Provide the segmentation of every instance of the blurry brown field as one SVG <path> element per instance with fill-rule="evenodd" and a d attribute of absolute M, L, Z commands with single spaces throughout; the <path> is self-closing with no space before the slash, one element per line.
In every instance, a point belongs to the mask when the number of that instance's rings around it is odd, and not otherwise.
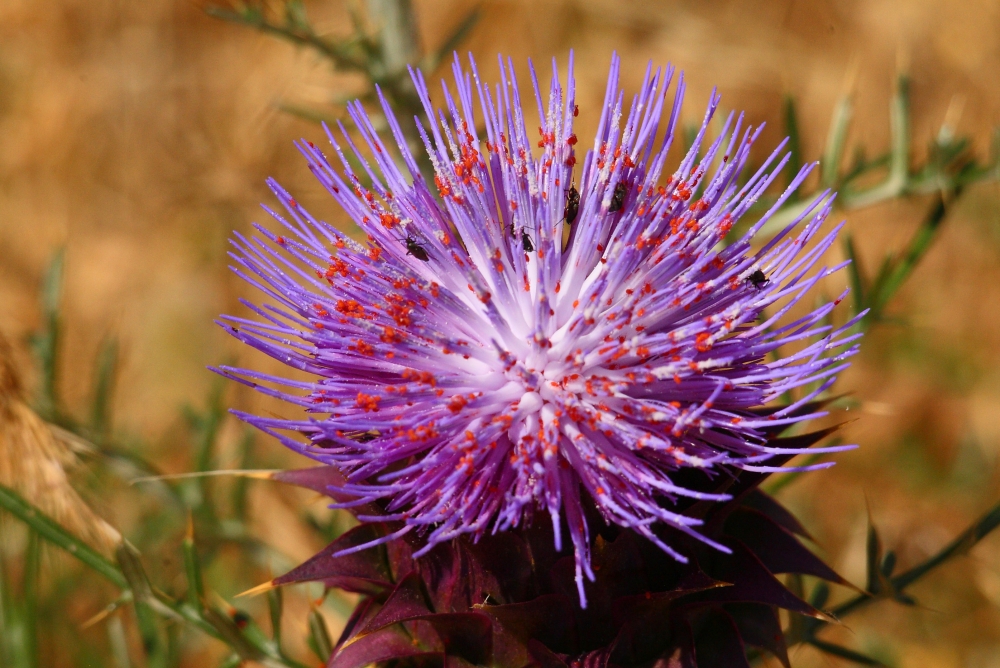
<path fill-rule="evenodd" d="M 239 347 L 212 323 L 217 314 L 239 310 L 238 298 L 251 292 L 227 270 L 227 236 L 265 218 L 257 203 L 272 201 L 263 181 L 273 175 L 320 218 L 348 223 L 314 181 L 291 143 L 300 136 L 320 141 L 320 127 L 278 109 L 282 103 L 339 112 L 330 102 L 358 90 L 359 80 L 332 73 L 326 62 L 285 42 L 208 17 L 201 2 L 8 2 L 0 8 L 0 328 L 15 344 L 20 365 L 32 368 L 24 338 L 41 325 L 38 298 L 44 269 L 58 248 L 66 248 L 62 383 L 68 407 L 81 410 L 88 399 L 95 356 L 104 337 L 117 336 L 124 353 L 114 411 L 117 429 L 151 444 L 143 456 L 169 473 L 191 469 L 191 454 L 180 447 L 180 405 L 201 403 L 214 379 L 205 366 L 235 359 L 262 367 L 266 362 Z M 1000 122 L 1000 2 L 924 0 L 721 1 L 501 0 L 485 2 L 479 24 L 465 43 L 491 80 L 497 51 L 543 65 L 575 49 L 583 136 L 595 125 L 611 51 L 622 55 L 626 93 L 636 90 L 649 59 L 684 69 L 689 86 L 685 118 L 698 119 L 712 86 L 719 87 L 725 109 L 745 109 L 750 123 L 770 122 L 761 144 L 772 145 L 781 138 L 781 99 L 792 94 L 798 104 L 805 159 L 818 159 L 836 100 L 853 78 L 855 111 L 850 143 L 880 154 L 888 144 L 888 105 L 897 68 L 910 72 L 917 160 L 952 106 L 959 133 L 973 137 L 978 154 L 987 154 L 993 126 Z M 932 554 L 998 498 L 1000 439 L 1000 186 L 993 182 L 972 188 L 949 214 L 940 237 L 889 310 L 896 319 L 868 335 L 853 368 L 837 385 L 862 403 L 844 437 L 861 448 L 839 456 L 835 469 L 801 477 L 782 492 L 836 568 L 851 582 L 863 582 L 867 508 L 904 567 Z M 916 587 L 917 609 L 880 602 L 831 635 L 902 667 L 1000 667 L 1000 536 L 993 536 Z M 255 535 L 296 561 L 322 546 L 298 522 L 298 508 L 312 500 L 255 482 L 250 496 Z M 845 215 L 862 257 L 874 266 L 886 250 L 901 248 L 919 222 L 927 201 L 916 197 Z M 86 496 L 110 522 L 132 537 L 145 512 L 136 489 L 121 484 L 102 488 L 90 482 Z M 467 0 L 416 0 L 424 45 L 437 45 L 473 5 Z M 107 604 L 109 592 L 98 588 L 61 599 L 59 624 L 79 626 Z M 345 34 L 350 28 L 343 1 L 306 3 L 319 32 Z M 99 665 L 45 641 L 63 633 L 56 623 L 43 627 L 42 666 Z M 257 439 L 258 466 L 300 466 L 275 442 Z M 219 575 L 228 597 L 269 577 L 264 567 L 245 575 Z M 222 648 L 199 640 L 184 657 L 184 666 L 214 665 Z M 216 468 L 234 468 L 238 426 L 227 422 Z M 164 563 L 150 569 L 174 577 L 179 570 L 168 555 L 182 537 L 179 530 L 161 537 Z M 234 387 L 226 388 L 226 405 L 281 411 Z M 842 665 L 801 647 L 791 658 L 797 667 Z M 99 624 L 79 632 L 80 642 L 102 648 L 105 636 Z M 15 554 L 20 541 L 12 531 L 0 540 L 0 549 Z M 307 605 L 304 593 L 288 614 L 301 621 Z M 51 558 L 45 567 L 65 571 L 77 566 Z"/>

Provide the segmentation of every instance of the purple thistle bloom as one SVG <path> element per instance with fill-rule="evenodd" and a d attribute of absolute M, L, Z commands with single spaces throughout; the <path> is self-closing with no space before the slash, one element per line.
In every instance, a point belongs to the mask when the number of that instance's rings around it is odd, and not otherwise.
<path fill-rule="evenodd" d="M 754 252 L 749 241 L 815 167 L 807 164 L 768 212 L 728 247 L 720 243 L 787 165 L 783 142 L 742 185 L 738 179 L 761 132 L 730 113 L 718 137 L 698 156 L 719 98 L 714 92 L 694 144 L 671 177 L 662 178 L 686 86 L 680 75 L 664 131 L 660 127 L 674 68 L 648 70 L 625 118 L 617 58 L 613 59 L 595 144 L 577 164 L 572 56 L 565 89 L 555 71 L 546 102 L 532 67 L 531 80 L 541 122 L 536 148 L 529 137 L 512 63 L 500 61 L 501 83 L 492 91 L 481 83 L 474 62 L 466 72 L 455 59 L 456 96 L 444 86 L 445 110 L 434 110 L 421 72 L 412 75 L 432 127 L 419 129 L 435 172 L 436 195 L 425 181 L 386 100 L 379 95 L 394 141 L 385 145 L 359 102 L 347 107 L 364 145 L 359 148 L 343 127 L 327 134 L 336 154 L 332 161 L 310 142 L 297 144 L 314 174 L 369 238 L 366 246 L 312 216 L 273 180 L 269 183 L 288 215 L 266 209 L 284 228 L 279 235 L 257 225 L 262 238 L 235 237 L 237 273 L 276 302 L 265 306 L 248 305 L 263 321 L 226 317 L 224 325 L 236 338 L 313 377 L 302 382 L 229 367 L 220 372 L 316 414 L 309 420 L 242 417 L 295 450 L 344 471 L 347 483 L 335 492 L 358 499 L 340 507 L 355 507 L 378 500 L 388 512 L 372 521 L 396 520 L 401 528 L 378 543 L 417 529 L 426 545 L 415 556 L 462 534 L 481 535 L 518 527 L 540 510 L 550 515 L 558 550 L 564 521 L 575 551 L 577 588 L 584 603 L 583 577 L 593 580 L 587 507 L 594 506 L 604 520 L 634 530 L 683 563 L 687 559 L 653 531 L 666 524 L 729 553 L 730 549 L 698 533 L 700 521 L 671 510 L 679 497 L 725 502 L 730 496 L 687 489 L 676 481 L 679 472 L 700 469 L 705 476 L 729 476 L 731 470 L 772 471 L 768 459 L 795 451 L 767 446 L 765 429 L 818 417 L 799 410 L 829 387 L 857 349 L 853 323 L 834 329 L 826 318 L 843 296 L 787 323 L 784 318 L 815 284 L 844 266 L 817 267 L 840 227 L 816 240 L 834 197 L 826 191 L 794 222 Z M 755 409 L 798 387 L 811 387 L 793 404 L 762 416 Z M 574 181 L 579 193 L 578 214 L 566 221 Z M 796 352 L 768 362 L 768 354 L 789 344 Z M 811 449 L 827 453 L 851 446 Z"/>

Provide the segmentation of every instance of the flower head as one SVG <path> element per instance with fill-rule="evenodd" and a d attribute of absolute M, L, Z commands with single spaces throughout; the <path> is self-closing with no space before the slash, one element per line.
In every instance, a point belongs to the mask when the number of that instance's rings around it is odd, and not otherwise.
<path fill-rule="evenodd" d="M 583 598 L 583 577 L 593 579 L 589 557 L 591 506 L 607 521 L 636 531 L 681 562 L 687 559 L 656 532 L 666 525 L 729 551 L 698 532 L 699 521 L 676 510 L 679 497 L 722 502 L 730 497 L 679 483 L 680 473 L 699 469 L 703 479 L 723 481 L 732 469 L 769 470 L 768 459 L 793 452 L 768 446 L 765 430 L 817 416 L 801 409 L 831 384 L 856 346 L 849 326 L 832 329 L 826 318 L 839 299 L 793 319 L 786 316 L 814 285 L 841 267 L 817 266 L 837 231 L 818 236 L 833 199 L 825 192 L 783 230 L 754 251 L 749 241 L 814 167 L 806 165 L 767 213 L 734 240 L 732 229 L 771 185 L 788 160 L 779 147 L 749 176 L 742 174 L 759 133 L 731 113 L 711 144 L 705 135 L 720 98 L 714 92 L 694 144 L 670 177 L 664 172 L 685 89 L 680 75 L 669 110 L 664 109 L 675 70 L 650 68 L 625 117 L 618 82 L 619 61 L 613 60 L 594 146 L 579 158 L 572 59 L 565 88 L 555 73 L 546 98 L 533 68 L 530 75 L 541 123 L 535 141 L 530 137 L 513 66 L 500 61 L 501 81 L 493 90 L 481 83 L 474 62 L 466 73 L 455 59 L 455 93 L 444 87 L 445 110 L 434 110 L 422 74 L 413 77 L 432 126 L 419 128 L 434 171 L 434 189 L 425 181 L 386 100 L 380 99 L 394 141 L 385 144 L 358 102 L 348 107 L 362 147 L 342 128 L 328 134 L 334 153 L 331 160 L 311 141 L 298 144 L 313 173 L 368 237 L 362 244 L 312 216 L 275 182 L 269 183 L 287 213 L 268 210 L 282 227 L 278 234 L 258 226 L 262 238 L 235 237 L 237 272 L 276 303 L 251 307 L 263 320 L 225 319 L 233 336 L 311 376 L 297 381 L 226 367 L 224 373 L 312 412 L 311 419 L 245 418 L 304 454 L 339 468 L 348 480 L 341 490 L 361 505 L 378 500 L 400 528 L 382 541 L 416 530 L 424 537 L 425 550 L 465 533 L 475 537 L 516 527 L 541 510 L 551 516 L 558 550 L 564 526 L 575 550 L 577 586 Z M 796 402 L 763 415 L 757 408 L 800 386 Z M 796 351 L 778 359 L 768 355 L 789 343 Z"/>

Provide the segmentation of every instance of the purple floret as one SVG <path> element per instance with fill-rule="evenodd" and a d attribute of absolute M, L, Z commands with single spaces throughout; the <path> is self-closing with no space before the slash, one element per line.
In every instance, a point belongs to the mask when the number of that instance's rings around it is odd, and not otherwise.
<path fill-rule="evenodd" d="M 681 562 L 687 559 L 653 531 L 661 522 L 729 552 L 697 531 L 699 521 L 670 510 L 678 496 L 724 502 L 729 496 L 690 490 L 674 481 L 679 470 L 700 469 L 707 475 L 726 475 L 727 468 L 769 472 L 768 459 L 789 450 L 769 447 L 763 430 L 820 416 L 798 410 L 827 389 L 857 349 L 853 321 L 838 329 L 827 318 L 841 297 L 803 315 L 785 317 L 817 283 L 845 265 L 818 266 L 840 226 L 817 238 L 834 196 L 823 192 L 794 222 L 754 252 L 749 241 L 816 166 L 806 165 L 771 209 L 728 247 L 721 242 L 777 177 L 789 160 L 781 144 L 742 185 L 738 179 L 760 132 L 730 113 L 715 141 L 701 149 L 720 97 L 713 93 L 697 138 L 673 175 L 662 179 L 685 88 L 680 75 L 664 130 L 660 126 L 674 70 L 649 68 L 625 118 L 617 57 L 613 59 L 596 139 L 577 167 L 573 62 L 564 89 L 555 69 L 546 102 L 533 67 L 529 72 L 541 122 L 536 146 L 530 141 L 512 63 L 500 61 L 501 83 L 492 91 L 481 83 L 474 61 L 466 72 L 455 58 L 455 94 L 444 85 L 445 110 L 434 110 L 421 72 L 412 74 L 432 127 L 419 129 L 435 172 L 435 193 L 425 181 L 386 100 L 379 96 L 394 141 L 385 145 L 359 102 L 347 107 L 362 147 L 343 128 L 326 132 L 335 152 L 331 160 L 310 141 L 298 144 L 312 172 L 368 237 L 364 245 L 312 216 L 274 181 L 268 182 L 287 213 L 266 210 L 281 224 L 280 235 L 257 225 L 261 237 L 234 239 L 236 272 L 271 298 L 266 306 L 247 304 L 261 320 L 226 317 L 223 325 L 237 338 L 312 377 L 298 381 L 227 367 L 220 372 L 307 410 L 309 420 L 242 416 L 297 451 L 342 470 L 352 507 L 378 501 L 402 528 L 382 542 L 417 529 L 428 549 L 465 533 L 476 537 L 517 527 L 540 510 L 551 515 L 558 550 L 564 525 L 576 551 L 576 581 L 583 602 L 583 577 L 592 579 L 587 505 L 595 506 L 604 520 L 635 530 Z M 801 386 L 796 402 L 764 417 L 754 410 Z M 575 180 L 580 210 L 571 226 L 564 219 L 568 191 Z M 795 351 L 781 358 L 768 355 L 784 345 Z"/>

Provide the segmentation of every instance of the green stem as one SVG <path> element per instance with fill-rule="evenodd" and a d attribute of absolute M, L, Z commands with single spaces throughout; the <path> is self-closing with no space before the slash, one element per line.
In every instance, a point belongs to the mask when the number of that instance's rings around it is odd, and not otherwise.
<path fill-rule="evenodd" d="M 132 591 L 128 578 L 116 564 L 91 548 L 8 487 L 0 485 L 0 506 L 25 523 L 40 536 L 64 549 L 124 591 Z M 131 579 L 146 592 L 142 597 L 150 612 L 154 612 L 161 617 L 186 622 L 212 637 L 231 645 L 234 639 L 219 631 L 219 623 L 213 624 L 205 616 L 209 611 L 199 609 L 185 602 L 179 602 L 162 592 L 150 587 L 139 567 L 137 560 L 130 563 L 134 571 L 130 575 Z M 253 657 L 266 666 L 282 666 L 288 668 L 303 668 L 302 664 L 278 655 L 274 648 L 251 642 L 240 634 L 245 659 Z M 126 556 L 137 559 L 137 554 L 119 552 L 119 557 Z M 247 647 L 244 643 L 248 643 L 252 648 Z"/>
<path fill-rule="evenodd" d="M 888 302 L 909 277 L 919 261 L 929 249 L 936 234 L 947 213 L 947 204 L 944 194 L 939 194 L 922 224 L 911 241 L 902 257 L 891 268 L 884 280 L 879 282 L 873 287 L 870 304 L 876 315 L 880 314 Z M 961 191 L 956 191 L 953 196 L 958 196 Z"/>
<path fill-rule="evenodd" d="M 981 540 L 1000 525 L 1000 503 L 998 503 L 941 550 L 920 564 L 888 580 L 891 586 L 877 596 L 867 593 L 859 594 L 829 611 L 833 617 L 841 619 L 877 601 L 892 598 L 904 592 L 905 589 L 954 557 L 966 554 Z M 824 620 L 808 619 L 799 632 L 790 633 L 785 637 L 789 646 L 810 640 L 816 633 L 828 624 Z"/>
<path fill-rule="evenodd" d="M 22 521 L 44 538 L 62 548 L 120 588 L 124 589 L 128 588 L 127 580 L 115 564 L 82 541 L 74 536 L 11 489 L 0 484 L 0 506 Z"/>
<path fill-rule="evenodd" d="M 206 11 L 210 15 L 217 18 L 235 23 L 239 23 L 252 27 L 266 34 L 274 35 L 297 45 L 314 49 L 329 59 L 340 69 L 364 71 L 365 64 L 346 53 L 335 43 L 321 38 L 306 26 L 298 25 L 294 27 L 270 23 L 261 11 L 256 9 L 245 9 L 241 11 L 232 11 L 210 6 Z"/>

